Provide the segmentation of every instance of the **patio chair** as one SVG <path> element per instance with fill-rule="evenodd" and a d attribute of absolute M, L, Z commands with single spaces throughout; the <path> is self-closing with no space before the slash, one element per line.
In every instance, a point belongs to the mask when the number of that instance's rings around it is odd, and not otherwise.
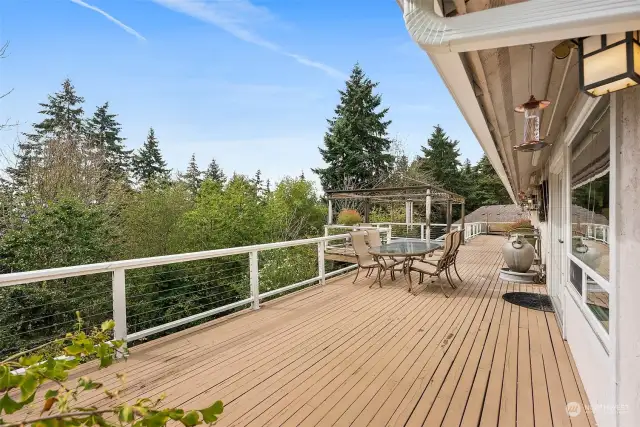
<path fill-rule="evenodd" d="M 440 278 L 441 273 L 444 273 L 450 286 L 455 290 L 456 286 L 450 276 L 449 268 L 452 262 L 453 252 L 455 244 L 455 232 L 446 234 L 445 239 L 445 243 L 442 254 L 438 257 L 434 257 L 430 259 L 426 259 L 421 261 L 415 261 L 411 264 L 409 273 L 414 270 L 420 274 L 420 278 L 419 283 L 423 283 L 425 274 L 427 276 Z M 445 296 L 448 297 L 440 280 L 440 286 Z"/>
<path fill-rule="evenodd" d="M 365 238 L 365 231 L 355 231 L 349 233 L 350 235 L 358 266 L 356 277 L 354 279 L 353 283 L 355 283 L 358 277 L 360 270 L 364 269 L 368 270 L 367 277 L 375 270 L 378 270 L 378 280 L 380 284 L 382 288 L 381 281 L 382 277 L 380 275 L 382 269 L 386 274 L 387 269 L 396 264 L 389 264 L 385 259 L 381 259 L 378 263 L 369 252 L 369 247 L 366 243 Z M 372 287 L 375 281 L 369 286 Z"/>
<path fill-rule="evenodd" d="M 452 232 L 448 234 L 453 234 L 453 246 L 451 250 L 449 264 L 449 269 L 452 265 L 457 276 L 462 283 L 463 281 L 457 270 L 457 262 L 456 264 L 457 257 L 462 241 L 462 230 Z M 429 255 L 429 258 L 424 258 L 423 261 L 429 263 L 433 265 L 441 258 L 442 254 L 443 248 Z M 453 279 L 453 275 L 450 271 L 449 273 Z M 457 287 L 455 283 L 453 287 Z M 434 254 L 436 255 L 434 258 Z"/>
<path fill-rule="evenodd" d="M 378 247 L 383 245 L 381 238 L 380 230 L 368 230 L 366 231 L 368 243 L 369 247 Z M 388 262 L 391 273 L 392 280 L 395 280 L 395 266 L 404 263 L 404 257 L 380 257 Z"/>

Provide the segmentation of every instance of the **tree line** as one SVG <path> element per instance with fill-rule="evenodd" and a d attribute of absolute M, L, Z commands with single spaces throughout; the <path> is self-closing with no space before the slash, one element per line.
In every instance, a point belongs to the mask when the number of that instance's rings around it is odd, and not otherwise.
<path fill-rule="evenodd" d="M 143 146 L 135 151 L 127 149 L 118 117 L 105 102 L 89 117 L 85 116 L 84 101 L 69 80 L 65 80 L 60 89 L 39 106 L 41 120 L 20 138 L 15 157 L 3 170 L 0 188 L 0 273 L 6 273 L 232 247 L 317 236 L 321 234 L 327 210 L 311 182 L 302 176 L 285 178 L 274 185 L 262 178 L 259 170 L 252 178 L 238 173 L 227 178 L 215 160 L 202 172 L 193 155 L 184 172 L 172 173 L 164 160 L 156 134 L 151 127 Z M 249 272 L 247 256 L 233 256 L 199 262 L 183 263 L 127 272 L 128 320 L 130 332 L 175 320 L 248 297 Z M 111 278 L 104 274 L 0 288 L 0 347 L 6 352 L 24 348 L 36 342 L 68 331 L 75 321 L 75 310 L 81 311 L 88 328 L 111 317 Z M 266 291 L 317 275 L 316 246 L 306 248 L 268 251 L 260 255 L 261 290 Z"/>

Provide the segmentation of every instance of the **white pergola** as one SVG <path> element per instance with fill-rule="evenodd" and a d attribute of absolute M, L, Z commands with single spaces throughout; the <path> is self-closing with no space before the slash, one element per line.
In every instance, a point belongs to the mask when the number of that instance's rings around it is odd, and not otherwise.
<path fill-rule="evenodd" d="M 438 204 L 446 206 L 446 216 L 447 232 L 450 232 L 452 223 L 452 205 L 457 204 L 461 205 L 461 224 L 464 231 L 465 201 L 464 197 L 457 194 L 432 185 L 416 185 L 414 186 L 389 187 L 358 189 L 327 190 L 325 194 L 328 201 L 328 225 L 333 224 L 334 212 L 334 202 L 341 200 L 351 200 L 363 202 L 364 208 L 364 222 L 368 224 L 370 209 L 373 203 L 379 204 L 404 202 L 406 208 L 405 223 L 414 224 L 414 205 L 424 203 L 426 227 L 430 227 L 431 221 L 431 207 Z"/>

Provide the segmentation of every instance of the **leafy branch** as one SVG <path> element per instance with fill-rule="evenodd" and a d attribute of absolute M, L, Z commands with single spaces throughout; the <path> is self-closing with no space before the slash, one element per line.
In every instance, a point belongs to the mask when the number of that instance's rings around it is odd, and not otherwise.
<path fill-rule="evenodd" d="M 113 320 L 105 321 L 100 328 L 95 328 L 88 334 L 83 329 L 83 322 L 78 313 L 75 332 L 67 334 L 65 338 L 47 344 L 55 346 L 63 346 L 63 355 L 45 357 L 47 345 L 40 346 L 28 352 L 18 353 L 3 360 L 0 365 L 0 416 L 14 414 L 34 402 L 37 392 L 46 385 L 56 385 L 45 392 L 41 412 L 39 417 L 6 422 L 0 417 L 0 427 L 14 427 L 30 425 L 36 427 L 61 427 L 85 425 L 90 426 L 111 427 L 127 425 L 138 427 L 162 427 L 170 421 L 179 421 L 186 427 L 190 427 L 200 424 L 213 424 L 223 411 L 222 401 L 217 401 L 207 408 L 187 411 L 179 408 L 160 408 L 164 395 L 154 399 L 145 398 L 139 399 L 132 405 L 119 400 L 120 389 L 110 390 L 104 389 L 104 393 L 114 403 L 107 408 L 85 407 L 76 404 L 83 393 L 93 390 L 103 389 L 103 384 L 95 381 L 86 376 L 79 378 L 74 387 L 65 384 L 70 371 L 82 362 L 98 359 L 100 369 L 110 366 L 118 356 L 127 357 L 125 341 L 111 339 L 115 324 Z M 116 374 L 121 384 L 125 384 L 125 374 Z"/>

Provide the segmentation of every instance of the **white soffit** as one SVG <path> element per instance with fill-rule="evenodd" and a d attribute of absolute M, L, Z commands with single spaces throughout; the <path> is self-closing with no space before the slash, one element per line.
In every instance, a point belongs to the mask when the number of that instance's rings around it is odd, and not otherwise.
<path fill-rule="evenodd" d="M 477 53 L 474 51 L 546 42 L 631 29 L 640 28 L 640 0 L 533 0 L 446 18 L 438 15 L 439 8 L 434 0 L 396 0 L 403 11 L 406 26 L 411 36 L 429 55 L 465 118 L 515 203 L 515 193 L 528 179 L 531 168 L 521 166 L 531 162 L 531 154 L 526 154 L 517 161 L 508 146 L 511 142 L 494 124 L 496 116 L 481 105 L 476 96 L 476 91 L 459 52 Z M 488 97 L 494 105 L 506 102 L 512 103 L 512 99 L 498 99 L 500 95 L 492 94 Z M 549 116 L 545 114 L 542 132 L 547 131 Z M 545 93 L 540 93 L 539 98 L 544 97 Z M 525 79 L 523 90 L 527 88 Z M 559 120 L 557 116 L 553 128 Z M 522 168 L 522 174 L 517 171 Z"/>

